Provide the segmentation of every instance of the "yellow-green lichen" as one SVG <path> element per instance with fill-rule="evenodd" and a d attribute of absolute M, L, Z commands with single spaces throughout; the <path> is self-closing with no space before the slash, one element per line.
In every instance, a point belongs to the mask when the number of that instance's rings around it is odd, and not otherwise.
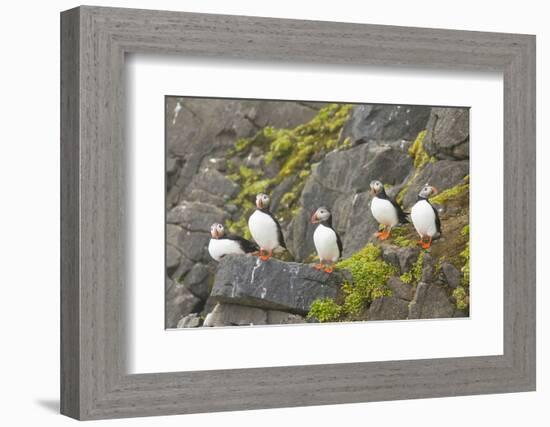
<path fill-rule="evenodd" d="M 416 247 L 416 242 L 410 238 L 410 234 L 407 228 L 402 226 L 392 228 L 391 235 L 391 239 L 392 243 L 402 248 L 407 247 Z"/>
<path fill-rule="evenodd" d="M 414 164 L 415 168 L 420 169 L 427 163 L 430 161 L 430 156 L 425 150 L 423 146 L 423 142 L 427 132 L 423 129 L 417 136 L 415 140 L 409 149 L 409 154 L 413 159 Z"/>
<path fill-rule="evenodd" d="M 228 178 L 240 185 L 240 192 L 227 203 L 237 206 L 240 218 L 247 218 L 254 208 L 254 199 L 256 194 L 260 192 L 269 192 L 285 179 L 292 176 L 297 177 L 291 189 L 282 196 L 276 215 L 283 222 L 289 220 L 299 210 L 298 202 L 306 180 L 311 171 L 313 157 L 335 149 L 341 149 L 349 146 L 349 140 L 340 141 L 340 133 L 351 112 L 352 105 L 346 104 L 330 104 L 320 110 L 317 115 L 308 122 L 291 129 L 279 129 L 269 126 L 262 129 L 253 137 L 239 139 L 228 153 L 228 156 L 246 157 L 254 146 L 263 156 L 263 167 L 276 162 L 278 167 L 278 173 L 274 176 L 267 177 L 264 168 L 253 169 L 243 166 L 236 167 L 233 161 L 228 162 Z M 227 226 L 231 232 L 249 236 L 246 220 L 241 219 L 237 221 L 228 221 Z"/>
<path fill-rule="evenodd" d="M 466 309 L 468 305 L 468 300 L 469 298 L 466 291 L 464 287 L 460 286 L 458 286 L 453 292 L 452 294 L 456 301 L 456 305 L 457 309 L 462 310 Z"/>
<path fill-rule="evenodd" d="M 460 254 L 460 256 L 464 262 L 464 264 L 461 270 L 463 274 L 463 282 L 465 285 L 469 285 L 470 281 L 470 245 L 468 241 L 465 248 Z"/>
<path fill-rule="evenodd" d="M 353 278 L 353 284 L 346 283 L 342 286 L 342 290 L 344 297 L 343 309 L 346 314 L 352 317 L 360 315 L 370 302 L 377 298 L 387 295 L 392 295 L 391 291 L 386 286 L 386 282 L 391 276 L 396 274 L 395 267 L 381 259 L 381 249 L 373 244 L 369 244 L 364 248 L 350 257 L 338 263 L 337 268 L 349 270 Z"/>
<path fill-rule="evenodd" d="M 307 317 L 318 319 L 320 321 L 349 321 L 362 319 L 367 308 L 372 301 L 383 296 L 391 296 L 392 292 L 386 285 L 387 280 L 396 273 L 395 267 L 381 259 L 381 249 L 373 244 L 369 244 L 361 250 L 337 264 L 335 268 L 349 270 L 353 279 L 353 283 L 343 282 L 341 289 L 341 293 L 336 300 L 329 299 L 315 300 Z M 322 320 L 319 316 L 324 318 L 329 320 Z"/>
<path fill-rule="evenodd" d="M 334 322 L 339 320 L 342 313 L 342 307 L 336 303 L 333 299 L 329 298 L 322 299 L 316 299 L 312 304 L 308 313 L 307 318 L 312 319 L 317 319 L 320 323 L 329 322 Z"/>
<path fill-rule="evenodd" d="M 411 284 L 417 284 L 422 279 L 423 265 L 425 252 L 421 251 L 419 255 L 413 266 L 412 265 L 411 270 L 401 275 L 400 278 L 404 283 Z"/>
<path fill-rule="evenodd" d="M 461 183 L 451 188 L 445 190 L 430 199 L 432 203 L 441 205 L 444 204 L 450 200 L 458 197 L 469 191 L 469 175 L 463 178 Z"/>

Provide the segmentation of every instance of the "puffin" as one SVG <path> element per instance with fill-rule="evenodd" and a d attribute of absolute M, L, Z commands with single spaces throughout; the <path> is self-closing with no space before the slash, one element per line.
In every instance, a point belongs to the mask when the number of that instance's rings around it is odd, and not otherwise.
<path fill-rule="evenodd" d="M 319 207 L 311 217 L 311 223 L 318 224 L 314 232 L 313 239 L 316 250 L 319 256 L 320 262 L 313 267 L 319 270 L 323 269 L 327 273 L 332 273 L 334 263 L 337 262 L 342 255 L 343 246 L 339 236 L 332 226 L 332 213 L 325 207 Z"/>
<path fill-rule="evenodd" d="M 256 196 L 256 209 L 249 218 L 248 225 L 250 232 L 254 240 L 259 245 L 259 256 L 262 261 L 265 261 L 272 257 L 274 251 L 279 252 L 287 249 L 281 227 L 277 220 L 269 210 L 270 197 L 267 194 L 261 193 Z"/>
<path fill-rule="evenodd" d="M 379 240 L 385 240 L 389 238 L 392 227 L 398 224 L 408 223 L 406 214 L 396 201 L 388 197 L 385 191 L 383 183 L 377 179 L 370 182 L 370 192 L 373 197 L 371 203 L 371 212 L 379 224 L 383 226 L 383 230 L 375 233 Z"/>
<path fill-rule="evenodd" d="M 210 230 L 211 238 L 208 247 L 209 254 L 214 260 L 219 262 L 222 257 L 229 254 L 243 254 L 255 252 L 259 250 L 258 246 L 254 243 L 242 237 L 230 234 L 225 234 L 224 226 L 219 223 L 213 223 Z"/>
<path fill-rule="evenodd" d="M 418 194 L 417 201 L 411 210 L 411 219 L 416 230 L 420 237 L 419 243 L 423 249 L 428 249 L 431 245 L 433 237 L 437 234 L 441 235 L 441 222 L 436 208 L 429 202 L 429 197 L 438 193 L 435 187 L 429 185 L 425 185 Z"/>

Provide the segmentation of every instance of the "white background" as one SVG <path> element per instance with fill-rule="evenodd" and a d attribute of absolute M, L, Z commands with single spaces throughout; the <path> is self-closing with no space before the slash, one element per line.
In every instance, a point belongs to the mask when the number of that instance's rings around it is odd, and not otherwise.
<path fill-rule="evenodd" d="M 0 251 L 2 348 L 0 352 L 2 372 L 0 421 L 5 425 L 33 425 L 50 426 L 67 425 L 74 422 L 58 415 L 59 305 L 59 107 L 59 11 L 79 4 L 71 1 L 35 2 L 4 3 L 2 10 L 2 55 L 0 103 L 2 122 L 0 168 Z M 548 237 L 547 211 L 550 206 L 546 182 L 550 178 L 548 149 L 542 143 L 550 137 L 548 124 L 542 121 L 550 115 L 548 80 L 550 73 L 548 14 L 542 1 L 486 2 L 464 0 L 447 5 L 440 1 L 396 0 L 389 2 L 360 2 L 352 0 L 333 2 L 280 0 L 268 3 L 251 0 L 142 1 L 96 1 L 104 5 L 341 21 L 493 31 L 536 33 L 538 37 L 538 172 L 539 218 L 538 259 L 543 261 L 538 268 L 538 393 L 528 393 L 315 407 L 110 421 L 104 424 L 130 426 L 199 424 L 203 426 L 311 425 L 324 426 L 347 423 L 422 426 L 460 426 L 488 421 L 499 426 L 545 426 L 549 424 L 550 378 L 547 359 L 550 340 L 548 326 L 550 319 L 545 303 L 550 295 L 545 285 L 549 277 L 542 267 L 549 254 L 543 243 Z"/>
<path fill-rule="evenodd" d="M 221 369 L 395 360 L 502 354 L 502 114 L 502 76 L 498 73 L 435 72 L 424 70 L 391 70 L 380 67 L 364 67 L 350 71 L 340 67 L 298 67 L 269 63 L 157 58 L 150 55 L 135 55 L 127 61 L 130 161 L 132 166 L 129 217 L 132 240 L 130 252 L 130 334 L 130 373 Z M 470 318 L 379 322 L 358 322 L 353 324 L 273 326 L 246 328 L 206 328 L 163 331 L 165 288 L 161 279 L 165 271 L 164 195 L 164 94 L 198 96 L 275 98 L 406 104 L 470 106 L 471 158 L 470 166 L 472 250 L 471 254 L 472 302 Z M 218 348 L 233 348 L 222 357 L 215 351 L 188 351 L 189 348 L 204 349 L 213 344 Z M 493 215 L 485 214 L 498 206 Z M 493 159 L 489 165 L 484 159 Z"/>

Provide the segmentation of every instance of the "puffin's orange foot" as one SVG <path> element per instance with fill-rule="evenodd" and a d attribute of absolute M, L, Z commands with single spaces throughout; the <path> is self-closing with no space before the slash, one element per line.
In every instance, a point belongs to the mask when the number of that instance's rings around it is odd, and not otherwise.
<path fill-rule="evenodd" d="M 324 268 L 324 271 L 327 273 L 331 273 L 333 272 L 333 268 L 332 266 L 328 266 Z"/>
<path fill-rule="evenodd" d="M 375 233 L 375 236 L 379 238 L 379 237 L 383 235 L 383 232 L 381 231 L 379 231 Z"/>
<path fill-rule="evenodd" d="M 324 265 L 321 263 L 317 263 L 319 264 L 315 264 L 314 267 L 315 269 L 319 270 L 323 269 Z"/>
<path fill-rule="evenodd" d="M 272 251 L 270 251 L 266 253 L 266 252 L 261 253 L 260 258 L 262 261 L 266 261 L 270 259 L 272 256 Z"/>
<path fill-rule="evenodd" d="M 379 237 L 380 240 L 387 240 L 389 238 L 390 234 L 390 230 L 388 230 L 381 233 L 381 235 Z"/>
<path fill-rule="evenodd" d="M 432 240 L 431 236 L 427 242 L 424 242 L 422 239 L 421 245 L 423 249 L 429 249 L 431 245 L 432 241 Z"/>

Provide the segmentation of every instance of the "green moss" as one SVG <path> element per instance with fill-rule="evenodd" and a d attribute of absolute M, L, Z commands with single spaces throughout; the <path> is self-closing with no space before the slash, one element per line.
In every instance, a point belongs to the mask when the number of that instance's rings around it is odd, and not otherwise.
<path fill-rule="evenodd" d="M 386 286 L 386 282 L 391 276 L 396 274 L 395 267 L 381 259 L 381 249 L 373 244 L 369 244 L 364 248 L 350 257 L 338 263 L 337 268 L 345 269 L 351 272 L 353 279 L 353 284 L 345 283 L 342 287 L 344 298 L 343 308 L 344 312 L 352 318 L 361 314 L 370 302 L 385 295 L 391 295 L 391 291 Z"/>
<path fill-rule="evenodd" d="M 469 191 L 469 175 L 462 179 L 462 182 L 454 187 L 448 189 L 443 191 L 430 199 L 432 203 L 441 205 L 444 204 L 450 200 L 458 197 Z"/>
<path fill-rule="evenodd" d="M 291 129 L 279 129 L 272 127 L 266 127 L 262 129 L 254 136 L 250 138 L 242 138 L 236 141 L 235 146 L 228 152 L 228 156 L 246 157 L 254 147 L 264 154 L 264 166 L 276 161 L 280 171 L 274 176 L 266 177 L 264 168 L 252 169 L 245 166 L 236 167 L 233 161 L 228 162 L 228 177 L 233 181 L 239 184 L 241 190 L 229 203 L 238 207 L 240 218 L 247 218 L 254 208 L 254 199 L 256 194 L 260 192 L 268 193 L 286 178 L 292 176 L 296 177 L 293 187 L 283 195 L 276 215 L 283 223 L 296 214 L 299 208 L 298 202 L 306 180 L 310 174 L 314 156 L 320 156 L 329 151 L 349 146 L 349 140 L 340 141 L 340 133 L 351 112 L 352 105 L 346 104 L 330 104 L 320 110 L 317 115 L 308 122 Z M 231 232 L 240 234 L 248 235 L 247 221 L 241 220 L 235 222 L 229 221 L 228 226 Z"/>
<path fill-rule="evenodd" d="M 412 284 L 416 284 L 421 281 L 422 275 L 424 258 L 425 252 L 421 251 L 419 255 L 416 262 L 412 267 L 411 270 L 401 275 L 400 278 L 404 283 Z"/>
<path fill-rule="evenodd" d="M 342 307 L 336 303 L 333 299 L 329 298 L 325 298 L 323 299 L 318 299 L 314 300 L 310 308 L 307 318 L 312 319 L 316 319 L 320 322 L 334 322 L 339 320 L 342 313 Z"/>
<path fill-rule="evenodd" d="M 470 245 L 468 241 L 465 248 L 460 254 L 460 256 L 464 262 L 464 264 L 461 270 L 463 274 L 463 282 L 465 285 L 469 285 L 470 281 Z"/>
<path fill-rule="evenodd" d="M 427 163 L 430 161 L 430 156 L 425 150 L 423 146 L 423 142 L 427 132 L 423 129 L 417 136 L 415 140 L 409 149 L 409 154 L 414 160 L 414 164 L 415 168 L 420 169 Z"/>
<path fill-rule="evenodd" d="M 468 296 L 466 291 L 464 287 L 460 286 L 458 286 L 453 292 L 453 294 L 452 294 L 456 301 L 456 305 L 457 309 L 462 310 L 466 309 L 468 305 Z"/>
<path fill-rule="evenodd" d="M 353 283 L 343 282 L 341 289 L 341 293 L 336 300 L 329 299 L 315 300 L 308 315 L 309 318 L 316 318 L 320 321 L 344 321 L 359 320 L 363 315 L 369 304 L 375 299 L 393 294 L 386 286 L 387 279 L 396 274 L 395 267 L 381 259 L 381 249 L 373 244 L 369 244 L 361 250 L 336 264 L 336 268 L 348 270 L 352 275 Z"/>
<path fill-rule="evenodd" d="M 462 228 L 461 233 L 462 236 L 469 236 L 470 230 L 470 228 L 469 223 Z"/>
<path fill-rule="evenodd" d="M 410 234 L 408 230 L 404 227 L 393 227 L 391 234 L 392 243 L 402 248 L 407 247 L 416 247 L 416 242 L 410 239 Z"/>

